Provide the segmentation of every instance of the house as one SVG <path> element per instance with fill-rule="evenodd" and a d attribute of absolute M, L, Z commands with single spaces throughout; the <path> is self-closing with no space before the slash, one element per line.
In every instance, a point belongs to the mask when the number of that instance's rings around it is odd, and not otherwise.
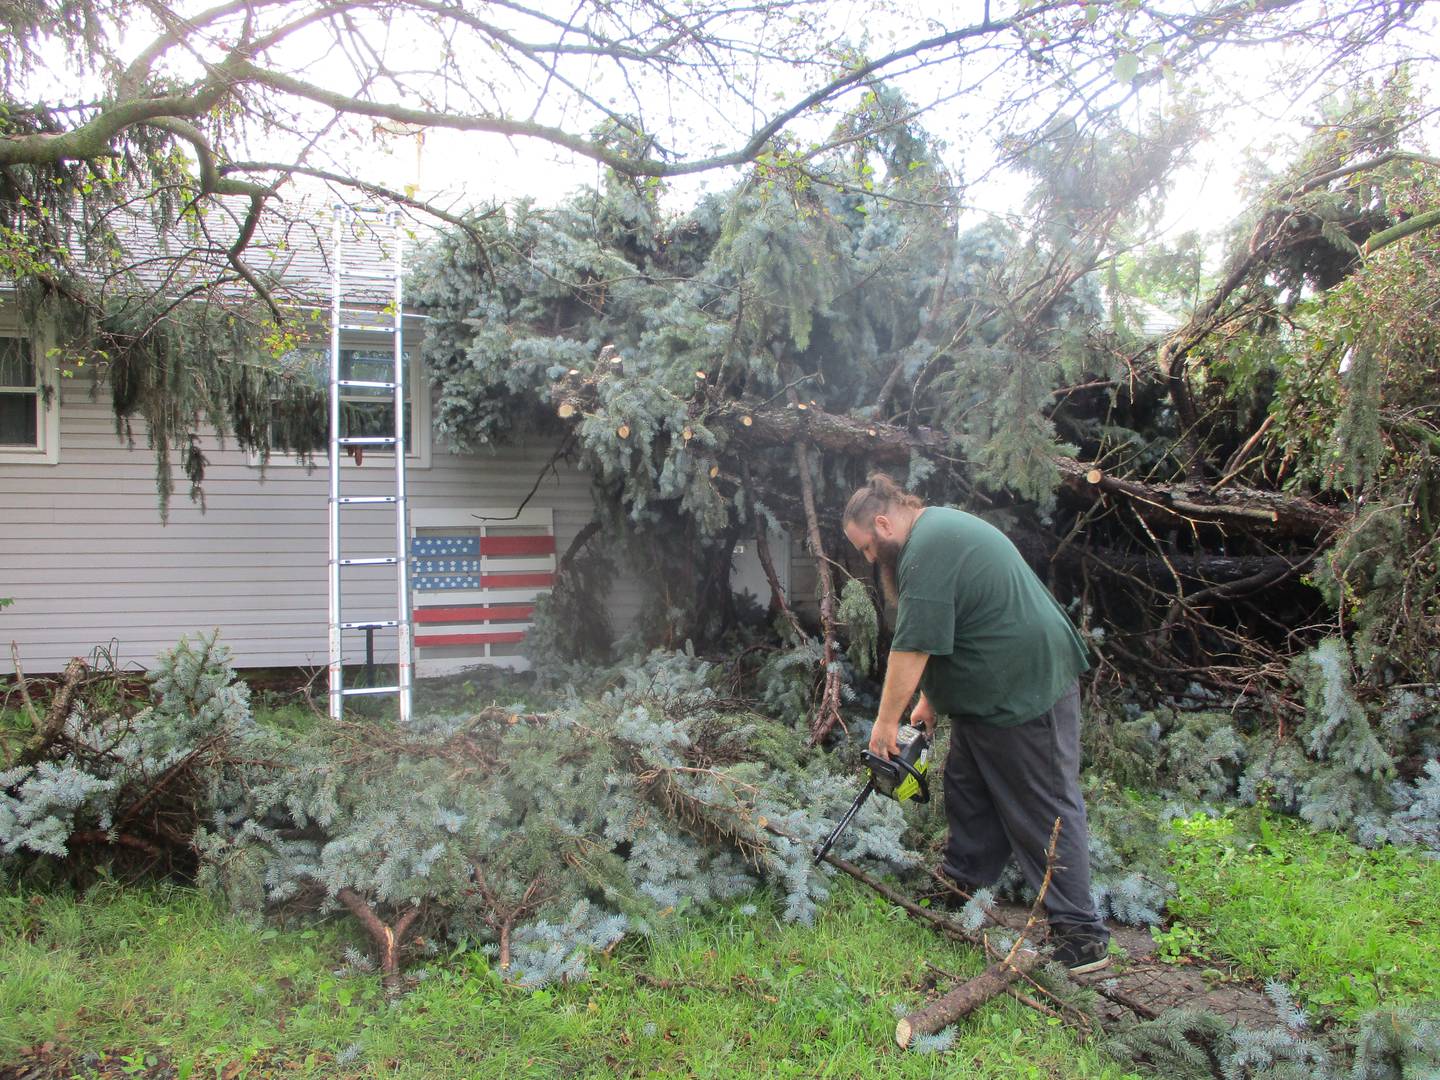
<path fill-rule="evenodd" d="M 328 467 L 323 452 L 314 466 L 274 456 L 266 466 L 210 432 L 201 434 L 206 465 L 204 509 L 177 494 L 165 524 L 158 513 L 154 457 L 140 428 L 130 446 L 118 438 L 108 392 L 85 378 L 59 379 L 47 354 L 44 328 L 22 325 L 15 303 L 0 303 L 0 599 L 0 644 L 12 643 L 26 674 L 52 673 L 101 646 L 119 665 L 146 665 L 183 635 L 218 629 L 237 667 L 325 667 L 328 653 Z M 542 442 L 501 447 L 481 454 L 454 454 L 430 432 L 430 395 L 416 348 L 425 320 L 407 314 L 404 327 L 408 361 L 407 458 L 411 572 L 420 675 L 478 664 L 526 665 L 524 637 L 534 596 L 548 588 L 558 557 L 594 515 L 589 477 L 554 457 L 556 447 Z M 343 618 L 348 621 L 395 619 L 395 568 L 356 566 L 345 568 Z M 308 245 L 288 240 L 280 270 L 289 288 L 328 312 L 330 276 L 321 230 Z M 344 518 L 342 557 L 394 556 L 397 543 L 393 513 L 363 514 L 357 507 Z M 393 451 L 368 449 L 342 461 L 342 486 L 347 496 L 394 494 Z M 353 378 L 391 357 L 390 340 L 364 330 L 346 331 L 340 343 Z M 622 632 L 639 608 L 640 589 L 620 578 L 609 599 L 613 624 Z M 766 598 L 768 591 L 750 543 L 737 558 L 734 585 Z M 377 664 L 394 660 L 394 631 L 371 641 Z M 364 661 L 366 641 L 356 632 L 345 643 L 347 664 Z M 10 649 L 3 647 L 0 672 L 14 672 Z M 360 398 L 354 410 L 361 418 L 374 403 Z"/>

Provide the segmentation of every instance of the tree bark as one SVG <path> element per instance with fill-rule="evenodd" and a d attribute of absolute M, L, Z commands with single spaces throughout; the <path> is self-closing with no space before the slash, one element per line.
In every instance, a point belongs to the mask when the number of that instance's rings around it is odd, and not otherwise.
<path fill-rule="evenodd" d="M 82 658 L 74 657 L 67 665 L 48 708 L 41 728 L 19 754 L 14 764 L 18 767 L 33 765 L 43 759 L 53 745 L 60 737 L 70 713 L 77 687 L 88 671 L 88 666 Z"/>
<path fill-rule="evenodd" d="M 807 636 L 789 605 L 778 577 L 770 551 L 766 534 L 767 530 L 765 522 L 757 519 L 756 551 L 771 590 L 772 604 L 783 615 L 795 636 L 797 642 L 803 642 Z"/>
<path fill-rule="evenodd" d="M 1055 459 L 1065 489 L 1092 501 L 1106 494 L 1126 500 L 1141 517 L 1150 522 L 1171 526 L 1181 522 L 1227 527 L 1247 533 L 1263 533 L 1322 542 L 1345 522 L 1345 512 L 1314 502 L 1259 489 L 1235 487 L 1212 493 L 1207 486 L 1183 484 L 1164 486 L 1110 476 L 1096 466 L 1067 458 Z"/>
<path fill-rule="evenodd" d="M 420 914 L 420 905 L 416 905 L 403 912 L 392 928 L 385 923 L 362 896 L 353 889 L 345 886 L 335 894 L 363 926 L 376 946 L 378 965 L 387 990 L 394 992 L 401 987 L 400 955 L 411 927 Z"/>
<path fill-rule="evenodd" d="M 901 1019 L 897 1025 L 895 1038 L 901 1048 L 908 1048 L 917 1036 L 932 1034 L 942 1029 L 1002 992 L 1039 963 L 1041 956 L 1032 948 L 1024 948 L 1035 925 L 1052 882 L 1058 842 L 1063 822 L 1057 817 L 1053 826 L 1046 854 L 1046 870 L 1024 927 L 1003 959 L 987 968 L 982 974 L 953 989 L 926 1007 Z"/>
<path fill-rule="evenodd" d="M 839 721 L 840 679 L 834 664 L 838 653 L 836 634 L 835 595 L 833 577 L 821 536 L 816 509 L 807 440 L 802 437 L 795 442 L 794 450 L 805 511 L 809 546 L 816 559 L 820 585 L 819 607 L 821 619 L 824 673 L 823 688 L 811 726 L 811 741 L 818 744 Z"/>
<path fill-rule="evenodd" d="M 1148 521 L 1169 526 L 1192 523 L 1232 529 L 1242 532 L 1323 542 L 1348 519 L 1345 511 L 1306 499 L 1239 485 L 1214 491 L 1204 483 L 1160 485 L 1108 475 L 1100 466 L 1057 455 L 1053 460 L 1064 490 L 1072 497 L 1091 502 L 1106 496 L 1123 499 Z M 818 449 L 881 465 L 908 463 L 912 454 L 958 456 L 960 452 L 940 431 L 925 427 L 912 429 L 830 413 L 809 404 L 802 408 L 795 403 L 779 408 L 754 408 L 737 401 L 698 401 L 694 403 L 696 420 L 726 435 L 727 449 L 736 454 L 756 449 L 793 446 L 802 438 Z M 552 390 L 552 405 L 568 407 L 570 416 L 578 416 L 596 405 L 595 378 L 576 372 L 559 379 Z"/>
<path fill-rule="evenodd" d="M 1005 992 L 1011 984 L 1038 965 L 1041 955 L 1033 950 L 1023 950 L 1012 960 L 1003 960 L 992 965 L 979 975 L 955 988 L 922 1009 L 910 1014 L 898 1021 L 895 1034 L 896 1043 L 902 1048 L 909 1048 L 918 1036 L 932 1034 L 962 1018 L 989 1000 Z"/>

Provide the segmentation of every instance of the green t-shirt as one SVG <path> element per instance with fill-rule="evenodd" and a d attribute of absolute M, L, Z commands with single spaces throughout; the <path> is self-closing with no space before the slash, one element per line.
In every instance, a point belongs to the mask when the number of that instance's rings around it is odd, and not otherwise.
<path fill-rule="evenodd" d="M 974 515 L 952 508 L 928 507 L 915 522 L 900 555 L 898 571 L 899 604 L 893 649 L 930 654 L 920 686 L 935 710 L 959 720 L 1007 726 L 1023 723 L 1047 711 L 1088 665 L 1085 648 L 1066 614 L 1003 532 Z"/>

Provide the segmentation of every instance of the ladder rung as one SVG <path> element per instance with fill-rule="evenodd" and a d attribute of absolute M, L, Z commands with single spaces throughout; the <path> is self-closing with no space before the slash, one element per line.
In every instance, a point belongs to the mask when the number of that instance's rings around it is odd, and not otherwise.
<path fill-rule="evenodd" d="M 398 496 L 340 496 L 338 502 L 342 504 L 393 504 L 399 501 Z"/>
<path fill-rule="evenodd" d="M 395 390 L 398 384 L 391 382 L 356 380 L 339 380 L 337 385 L 343 388 L 358 388 Z"/>
<path fill-rule="evenodd" d="M 338 560 L 339 564 L 343 566 L 392 565 L 398 564 L 399 559 L 395 557 L 363 557 L 361 558 L 343 558 Z"/>
<path fill-rule="evenodd" d="M 370 695 L 390 693 L 397 693 L 402 689 L 398 686 L 385 686 L 383 687 L 343 688 L 341 691 L 341 696 L 349 696 Z"/>
<path fill-rule="evenodd" d="M 398 620 L 382 620 L 378 621 L 346 622 L 339 623 L 342 630 L 392 628 L 400 625 Z"/>
<path fill-rule="evenodd" d="M 340 324 L 338 328 L 341 331 L 360 332 L 382 334 L 394 334 L 397 328 L 392 325 L 388 326 L 383 326 L 359 324 Z"/>
<path fill-rule="evenodd" d="M 340 446 L 358 445 L 394 445 L 397 441 L 396 437 L 341 437 L 337 441 Z"/>

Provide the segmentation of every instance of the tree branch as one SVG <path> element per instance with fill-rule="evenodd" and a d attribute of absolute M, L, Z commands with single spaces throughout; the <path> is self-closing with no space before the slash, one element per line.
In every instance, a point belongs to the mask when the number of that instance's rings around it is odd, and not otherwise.
<path fill-rule="evenodd" d="M 89 670 L 85 660 L 75 656 L 68 663 L 47 709 L 44 721 L 31 739 L 21 750 L 14 763 L 16 767 L 31 766 L 42 760 L 63 733 L 78 686 Z"/>
<path fill-rule="evenodd" d="M 203 115 L 222 100 L 228 87 L 212 82 L 189 96 L 178 94 L 118 102 L 105 108 L 90 120 L 78 127 L 65 132 L 43 132 L 0 137 L 0 165 L 57 165 L 66 161 L 85 160 L 118 155 L 111 145 L 113 139 L 129 127 L 168 118 L 185 118 Z"/>
<path fill-rule="evenodd" d="M 485 247 L 483 237 L 475 227 L 476 216 L 456 214 L 441 208 L 429 200 L 422 199 L 388 187 L 333 171 L 299 164 L 257 161 L 227 163 L 219 168 L 222 174 L 236 173 L 279 172 L 289 176 L 306 176 L 353 189 L 414 210 L 461 229 L 483 251 Z M 479 220 L 495 216 L 499 211 L 493 208 L 477 216 Z"/>
<path fill-rule="evenodd" d="M 634 157 L 603 142 L 578 136 L 552 125 L 476 114 L 459 114 L 372 101 L 334 91 L 238 57 L 228 67 L 235 79 L 261 85 L 353 115 L 364 115 L 425 126 L 541 139 L 604 164 L 625 175 L 662 177 L 687 175 L 746 163 L 753 160 L 783 128 L 804 113 L 903 60 L 978 37 L 993 36 L 1014 29 L 1019 20 L 986 21 L 916 42 L 837 76 L 786 109 L 772 116 L 737 149 L 688 162 L 667 161 L 651 157 Z M 1057 2 L 1039 4 L 1027 10 L 1023 18 L 1030 21 L 1064 6 Z"/>
<path fill-rule="evenodd" d="M 358 920 L 375 943 L 378 955 L 378 964 L 386 988 L 392 992 L 400 988 L 401 982 L 399 960 L 405 939 L 421 910 L 420 904 L 413 905 L 401 914 L 393 927 L 386 924 L 367 901 L 353 888 L 343 887 L 334 895 Z"/>
<path fill-rule="evenodd" d="M 1369 237 L 1361 249 L 1364 255 L 1368 256 L 1411 235 L 1440 225 L 1440 207 L 1410 218 Z"/>

